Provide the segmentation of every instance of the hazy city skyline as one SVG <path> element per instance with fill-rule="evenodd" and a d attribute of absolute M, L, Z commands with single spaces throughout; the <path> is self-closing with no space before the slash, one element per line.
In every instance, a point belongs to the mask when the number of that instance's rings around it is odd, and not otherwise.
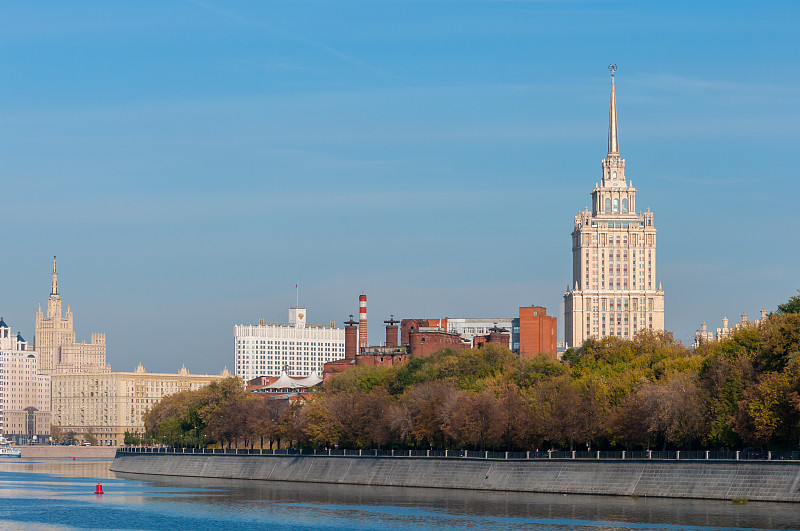
<path fill-rule="evenodd" d="M 658 279 L 666 292 L 666 328 L 688 344 L 702 321 L 716 329 L 722 318 L 770 311 L 796 293 L 800 239 L 790 224 L 797 192 L 800 92 L 796 29 L 800 8 L 794 4 L 590 2 L 299 2 L 83 3 L 6 4 L 0 10 L 0 52 L 5 76 L 0 89 L 0 180 L 4 197 L 3 236 L 21 252 L 7 253 L 0 270 L 6 283 L 0 315 L 32 343 L 36 308 L 49 297 L 52 254 L 58 255 L 60 295 L 74 312 L 77 341 L 88 341 L 92 331 L 106 333 L 111 369 L 129 372 L 140 362 L 150 371 L 214 373 L 233 364 L 233 325 L 286 320 L 298 284 L 309 323 L 341 322 L 358 311 L 358 293 L 368 294 L 370 343 L 380 342 L 384 318 L 515 316 L 519 306 L 542 305 L 563 324 L 562 296 L 572 276 L 570 237 L 574 216 L 588 204 L 606 152 L 609 63 L 616 63 L 620 151 L 637 192 L 638 209 L 656 211 L 659 242 Z"/>

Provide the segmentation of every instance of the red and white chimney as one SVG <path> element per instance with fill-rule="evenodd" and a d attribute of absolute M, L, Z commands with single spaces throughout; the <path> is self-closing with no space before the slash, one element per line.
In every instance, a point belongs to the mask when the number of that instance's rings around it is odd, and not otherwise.
<path fill-rule="evenodd" d="M 365 348 L 368 346 L 367 333 L 367 313 L 366 304 L 367 298 L 365 294 L 361 294 L 359 297 L 359 344 L 361 348 Z"/>

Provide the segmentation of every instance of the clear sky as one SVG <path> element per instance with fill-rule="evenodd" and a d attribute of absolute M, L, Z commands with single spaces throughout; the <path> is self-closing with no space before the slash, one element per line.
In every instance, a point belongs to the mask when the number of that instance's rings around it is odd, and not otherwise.
<path fill-rule="evenodd" d="M 3 2 L 0 9 L 0 184 L 2 241 L 0 316 L 32 340 L 36 307 L 49 296 L 51 257 L 58 254 L 60 293 L 72 306 L 79 341 L 105 331 L 112 370 L 132 370 L 140 361 L 151 371 L 215 372 L 233 365 L 232 333 L 235 324 L 286 320 L 299 281 L 301 302 L 313 323 L 341 322 L 358 311 L 358 293 L 367 292 L 371 343 L 379 343 L 388 314 L 398 317 L 515 316 L 519 305 L 544 305 L 561 320 L 562 295 L 572 276 L 570 240 L 574 215 L 588 204 L 607 146 L 609 63 L 616 62 L 620 147 L 641 208 L 652 207 L 659 232 L 658 278 L 666 293 L 666 327 L 687 342 L 704 319 L 712 328 L 785 301 L 800 287 L 797 214 L 800 131 L 800 2 L 596 1 L 158 1 L 129 2 Z"/>

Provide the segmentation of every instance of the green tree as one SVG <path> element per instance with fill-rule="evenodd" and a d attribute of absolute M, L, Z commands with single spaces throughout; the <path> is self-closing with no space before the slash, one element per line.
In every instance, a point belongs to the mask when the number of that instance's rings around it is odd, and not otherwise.
<path fill-rule="evenodd" d="M 231 445 L 246 435 L 246 412 L 241 407 L 247 396 L 238 378 L 232 377 L 213 382 L 207 386 L 194 391 L 186 391 L 166 396 L 145 414 L 144 421 L 147 437 L 156 442 L 184 446 L 203 446 L 207 443 L 215 443 Z"/>
<path fill-rule="evenodd" d="M 759 347 L 756 358 L 756 364 L 765 371 L 782 371 L 792 359 L 800 357 L 800 313 L 789 313 L 781 316 L 775 315 L 769 317 L 760 325 L 759 334 Z"/>
<path fill-rule="evenodd" d="M 704 391 L 704 395 L 706 399 L 705 420 L 706 429 L 704 442 L 713 447 L 732 447 L 739 446 L 741 442 L 739 436 L 733 428 L 731 420 L 737 415 L 740 402 L 749 383 L 755 380 L 755 371 L 748 355 L 732 359 L 720 352 L 720 342 L 713 342 L 709 345 L 714 347 L 704 362 L 700 377 L 700 384 Z"/>
<path fill-rule="evenodd" d="M 786 303 L 778 305 L 777 310 L 777 314 L 780 316 L 791 314 L 795 314 L 800 313 L 800 290 L 798 290 L 798 295 L 792 296 Z"/>
<path fill-rule="evenodd" d="M 123 441 L 125 445 L 137 445 L 141 444 L 141 438 L 137 434 L 129 432 L 130 431 L 125 431 L 124 436 L 124 441 Z"/>

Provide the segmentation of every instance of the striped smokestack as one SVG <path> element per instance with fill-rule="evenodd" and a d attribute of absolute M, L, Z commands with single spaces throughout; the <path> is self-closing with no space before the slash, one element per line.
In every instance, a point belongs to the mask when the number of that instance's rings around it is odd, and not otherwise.
<path fill-rule="evenodd" d="M 359 297 L 359 344 L 361 348 L 365 348 L 368 346 L 367 333 L 367 313 L 366 304 L 367 298 L 365 294 L 361 294 Z"/>

